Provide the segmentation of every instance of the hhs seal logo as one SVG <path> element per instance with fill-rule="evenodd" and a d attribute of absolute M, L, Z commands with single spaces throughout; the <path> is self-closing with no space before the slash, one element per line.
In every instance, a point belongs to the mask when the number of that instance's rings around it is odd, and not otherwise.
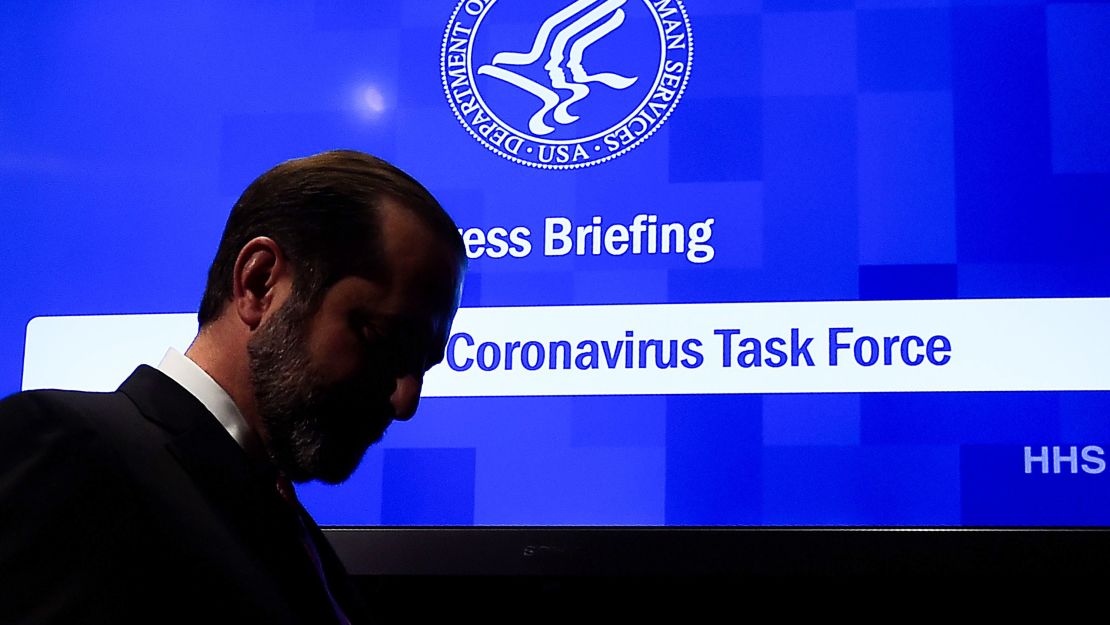
<path fill-rule="evenodd" d="M 685 9 L 679 0 L 460 0 L 446 29 L 441 56 L 441 69 L 447 97 L 459 121 L 480 142 L 500 156 L 521 164 L 548 169 L 573 169 L 605 162 L 634 149 L 661 127 L 681 97 L 689 76 L 692 58 L 692 39 Z"/>

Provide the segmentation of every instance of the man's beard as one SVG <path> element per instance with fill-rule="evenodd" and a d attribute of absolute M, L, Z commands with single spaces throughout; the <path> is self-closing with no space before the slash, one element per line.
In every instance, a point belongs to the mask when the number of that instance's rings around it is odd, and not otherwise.
<path fill-rule="evenodd" d="M 268 453 L 275 464 L 293 481 L 316 479 L 333 484 L 346 480 L 358 466 L 367 448 L 380 439 L 392 420 L 393 410 L 381 381 L 365 375 L 330 384 L 324 383 L 309 357 L 306 334 L 309 319 L 304 303 L 291 298 L 257 332 L 248 343 L 249 363 L 257 410 L 264 427 Z"/>

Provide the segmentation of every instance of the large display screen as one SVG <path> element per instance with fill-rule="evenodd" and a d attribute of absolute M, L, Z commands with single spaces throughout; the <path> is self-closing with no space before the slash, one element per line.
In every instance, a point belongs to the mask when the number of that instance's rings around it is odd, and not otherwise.
<path fill-rule="evenodd" d="M 1026 0 L 306 0 L 277 3 L 10 3 L 0 10 L 0 267 L 0 393 L 47 386 L 111 391 L 137 365 L 189 345 L 207 270 L 231 205 L 254 177 L 282 160 L 337 148 L 359 149 L 392 161 L 424 183 L 458 222 L 472 263 L 444 363 L 429 373 L 418 417 L 395 425 L 342 486 L 305 485 L 301 495 L 320 524 L 368 526 L 761 526 L 766 525 L 1037 526 L 1110 525 L 1110 4 Z"/>

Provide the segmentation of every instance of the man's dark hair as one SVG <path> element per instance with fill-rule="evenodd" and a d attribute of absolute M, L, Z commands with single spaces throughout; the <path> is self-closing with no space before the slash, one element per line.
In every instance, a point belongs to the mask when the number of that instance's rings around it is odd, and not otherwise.
<path fill-rule="evenodd" d="M 461 265 L 465 265 L 465 250 L 456 225 L 431 194 L 412 177 L 385 161 L 357 151 L 339 150 L 284 162 L 264 173 L 248 186 L 232 209 L 210 270 L 198 317 L 201 327 L 217 319 L 232 296 L 232 276 L 238 255 L 247 242 L 258 236 L 270 237 L 280 246 L 294 271 L 294 294 L 307 299 L 310 308 L 321 299 L 326 289 L 346 276 L 379 277 L 386 266 L 386 259 L 382 258 L 380 215 L 382 197 L 390 197 L 418 216 L 427 227 L 455 250 Z"/>

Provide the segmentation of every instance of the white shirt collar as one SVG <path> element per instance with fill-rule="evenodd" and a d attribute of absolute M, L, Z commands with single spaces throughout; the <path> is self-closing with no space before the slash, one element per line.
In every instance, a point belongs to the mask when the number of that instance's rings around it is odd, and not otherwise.
<path fill-rule="evenodd" d="M 157 368 L 191 393 L 208 409 L 231 436 L 244 450 L 253 455 L 259 451 L 261 446 L 259 436 L 249 425 L 228 393 L 197 364 L 174 348 L 169 348 Z"/>

